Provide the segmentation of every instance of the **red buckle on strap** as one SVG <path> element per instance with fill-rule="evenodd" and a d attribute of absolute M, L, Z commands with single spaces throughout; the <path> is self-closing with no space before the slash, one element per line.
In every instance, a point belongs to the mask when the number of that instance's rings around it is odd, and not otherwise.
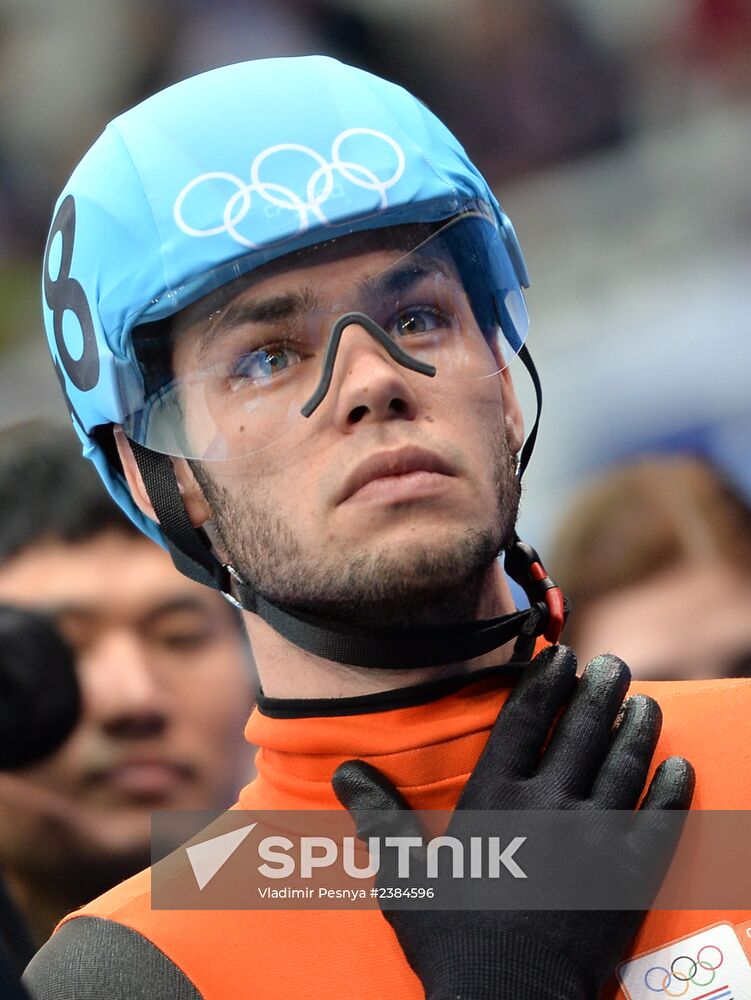
<path fill-rule="evenodd" d="M 548 609 L 549 619 L 543 634 L 548 641 L 554 644 L 558 643 L 565 623 L 564 598 L 562 590 L 550 579 L 541 563 L 537 561 L 530 564 L 530 574 L 534 580 L 540 584 L 544 591 L 544 599 Z"/>

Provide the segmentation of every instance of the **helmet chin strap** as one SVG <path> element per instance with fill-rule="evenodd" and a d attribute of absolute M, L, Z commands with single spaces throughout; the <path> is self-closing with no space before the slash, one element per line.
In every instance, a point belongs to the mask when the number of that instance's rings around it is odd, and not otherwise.
<path fill-rule="evenodd" d="M 561 591 L 549 578 L 536 551 L 514 535 L 505 553 L 505 570 L 523 588 L 531 603 L 528 609 L 486 620 L 455 622 L 440 625 L 385 628 L 365 628 L 327 618 L 294 612 L 272 603 L 254 589 L 235 568 L 218 561 L 205 532 L 192 526 L 180 493 L 171 459 L 131 441 L 132 450 L 176 568 L 186 576 L 220 591 L 234 606 L 259 615 L 276 631 L 298 647 L 323 658 L 350 666 L 384 669 L 412 669 L 437 666 L 472 659 L 489 652 L 514 639 L 527 639 L 531 647 L 536 636 L 543 634 L 552 643 L 558 642 L 568 608 Z M 436 369 L 409 356 L 369 316 L 351 312 L 339 318 L 332 329 L 317 388 L 300 412 L 307 417 L 320 405 L 330 386 L 336 355 L 343 330 L 353 322 L 364 328 L 399 364 L 432 378 Z M 537 405 L 536 419 L 519 456 L 518 476 L 520 480 L 531 456 L 538 430 L 542 403 L 540 378 L 525 345 L 518 352 L 534 383 Z"/>

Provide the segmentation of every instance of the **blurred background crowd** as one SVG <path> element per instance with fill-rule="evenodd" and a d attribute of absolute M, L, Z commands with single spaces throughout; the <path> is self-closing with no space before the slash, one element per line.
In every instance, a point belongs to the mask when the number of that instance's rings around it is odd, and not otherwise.
<path fill-rule="evenodd" d="M 545 386 L 544 420 L 523 493 L 520 535 L 537 546 L 575 605 L 566 636 L 586 657 L 609 648 L 621 654 L 641 678 L 701 678 L 751 675 L 751 170 L 751 0 L 78 0 L 0 0 L 0 600 L 29 612 L 52 612 L 74 652 L 82 701 L 76 730 L 56 755 L 0 778 L 0 931 L 20 968 L 65 912 L 148 861 L 147 815 L 156 806 L 225 807 L 252 772 L 252 754 L 238 737 L 253 698 L 252 663 L 244 636 L 217 595 L 193 593 L 162 552 L 134 535 L 76 451 L 44 342 L 39 293 L 41 256 L 54 201 L 72 168 L 110 119 L 158 88 L 205 69 L 248 58 L 326 52 L 407 85 L 456 132 L 514 220 L 532 276 L 530 345 Z M 525 372 L 513 361 L 515 382 L 531 423 L 535 403 Z M 216 668 L 225 680 L 204 700 L 197 672 Z M 246 109 L 236 106 L 237 129 L 245 127 Z M 227 746 L 210 733 L 236 733 Z M 39 417 L 49 423 L 13 427 Z"/>
<path fill-rule="evenodd" d="M 554 548 L 568 512 L 592 478 L 644 454 L 661 455 L 686 452 L 706 460 L 745 502 L 751 493 L 751 313 L 748 295 L 751 253 L 751 3 L 747 0 L 636 0 L 618 4 L 591 0 L 107 0 L 0 0 L 0 426 L 37 416 L 65 419 L 43 342 L 39 302 L 39 262 L 54 200 L 72 167 L 110 118 L 163 85 L 216 65 L 262 56 L 327 52 L 407 85 L 453 128 L 493 185 L 519 233 L 532 277 L 530 343 L 545 386 L 544 416 L 535 458 L 527 475 L 520 531 L 545 554 Z M 534 402 L 522 369 L 515 378 L 530 418 Z M 630 513 L 653 516 L 637 496 Z M 244 108 L 237 106 L 237 126 L 243 128 Z"/>

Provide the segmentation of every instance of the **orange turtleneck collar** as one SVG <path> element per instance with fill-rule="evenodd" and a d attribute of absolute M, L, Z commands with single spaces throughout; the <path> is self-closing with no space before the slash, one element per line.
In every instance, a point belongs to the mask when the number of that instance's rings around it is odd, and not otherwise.
<path fill-rule="evenodd" d="M 346 759 L 363 758 L 381 770 L 396 784 L 415 809 L 452 809 L 483 748 L 491 728 L 523 665 L 511 663 L 463 677 L 428 683 L 411 688 L 345 699 L 278 700 L 261 697 L 246 727 L 246 739 L 260 748 L 256 760 L 258 777 L 241 792 L 238 807 L 252 809 L 340 808 L 330 785 L 334 769 Z M 642 692 L 656 698 L 663 711 L 663 728 L 653 765 L 671 754 L 682 754 L 692 761 L 698 774 L 693 809 L 751 808 L 751 782 L 748 777 L 747 731 L 751 708 L 751 678 L 663 682 L 633 682 L 630 693 Z"/>
<path fill-rule="evenodd" d="M 375 765 L 397 785 L 414 808 L 425 809 L 452 808 L 485 743 L 493 723 L 518 674 L 518 667 L 507 665 L 460 678 L 423 684 L 413 688 L 347 699 L 319 699 L 293 702 L 261 698 L 246 727 L 246 739 L 260 747 L 256 760 L 258 777 L 241 792 L 239 808 L 291 809 L 306 808 L 316 809 L 339 808 L 330 783 L 333 772 L 342 761 L 359 757 Z"/>

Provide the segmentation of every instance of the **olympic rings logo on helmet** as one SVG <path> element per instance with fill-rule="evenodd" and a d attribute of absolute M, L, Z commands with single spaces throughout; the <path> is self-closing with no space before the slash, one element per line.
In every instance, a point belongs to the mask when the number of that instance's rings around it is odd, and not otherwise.
<path fill-rule="evenodd" d="M 405 170 L 406 158 L 402 147 L 389 135 L 370 128 L 349 128 L 339 133 L 332 143 L 329 160 L 311 147 L 294 143 L 286 143 L 270 146 L 257 154 L 251 165 L 249 183 L 232 173 L 221 171 L 206 172 L 194 178 L 183 187 L 174 204 L 173 213 L 176 224 L 188 236 L 205 237 L 227 233 L 239 244 L 255 250 L 260 246 L 238 231 L 237 227 L 250 212 L 254 194 L 262 199 L 269 208 L 297 212 L 299 219 L 298 234 L 309 228 L 311 216 L 324 226 L 330 224 L 322 208 L 335 190 L 336 173 L 354 186 L 378 193 L 380 211 L 388 206 L 387 190 L 398 182 Z M 222 224 L 200 228 L 190 225 L 185 216 L 185 200 L 198 186 L 225 180 L 237 188 L 224 205 Z M 316 165 L 306 182 L 304 197 L 292 188 L 283 184 L 261 179 L 261 168 L 271 158 L 286 153 L 301 153 L 310 157 Z M 342 157 L 342 145 L 353 136 L 371 136 L 390 147 L 396 158 L 392 175 L 385 180 L 380 178 L 370 166 Z"/>
<path fill-rule="evenodd" d="M 650 992 L 661 994 L 667 997 L 683 997 L 688 991 L 690 986 L 705 987 L 714 982 L 717 970 L 723 964 L 724 955 L 721 949 L 715 945 L 708 944 L 700 948 L 695 959 L 688 955 L 680 955 L 673 959 L 669 968 L 657 965 L 651 967 L 644 973 L 644 984 Z M 675 989 L 670 989 L 674 981 L 682 986 Z"/>

